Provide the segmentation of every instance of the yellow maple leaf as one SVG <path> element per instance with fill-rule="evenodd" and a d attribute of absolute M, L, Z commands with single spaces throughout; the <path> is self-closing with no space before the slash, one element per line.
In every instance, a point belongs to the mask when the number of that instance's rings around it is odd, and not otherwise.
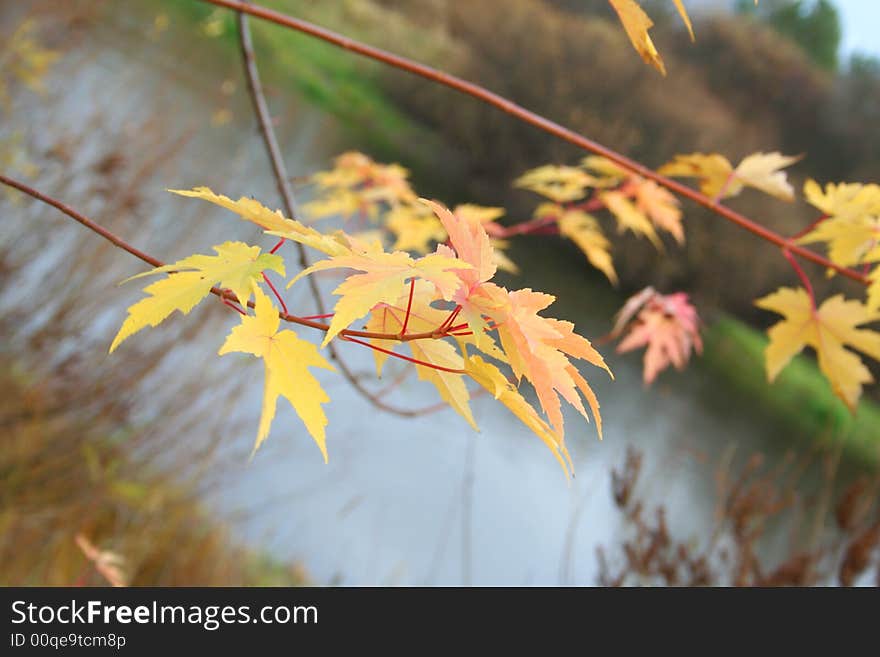
<path fill-rule="evenodd" d="M 257 281 L 262 278 L 263 270 L 271 270 L 285 276 L 284 264 L 281 257 L 273 254 L 261 254 L 259 247 L 237 242 L 226 242 L 213 248 L 217 256 L 193 255 L 171 264 L 163 266 L 129 278 L 122 282 L 160 273 L 169 273 L 168 277 L 148 285 L 144 290 L 149 296 L 134 304 L 128 308 L 128 315 L 114 339 L 109 350 L 111 354 L 124 340 L 147 326 L 155 327 L 176 310 L 186 314 L 210 293 L 211 288 L 216 285 L 231 290 L 242 305 L 246 304 L 252 293 L 257 293 Z"/>
<path fill-rule="evenodd" d="M 496 221 L 505 214 L 504 208 L 500 207 L 481 206 L 474 204 L 459 204 L 453 209 L 453 214 L 467 221 L 477 222 L 485 226 Z"/>
<path fill-rule="evenodd" d="M 814 179 L 808 179 L 804 185 L 804 194 L 807 201 L 829 217 L 849 219 L 867 214 L 880 214 L 880 185 L 872 184 L 865 185 L 858 183 L 827 183 L 824 190 Z"/>
<path fill-rule="evenodd" d="M 676 155 L 674 159 L 658 169 L 658 173 L 665 176 L 698 178 L 701 192 L 711 198 L 716 198 L 724 191 L 722 198 L 734 196 L 740 192 L 743 185 L 733 179 L 733 167 L 725 157 L 719 154 L 710 154 L 694 153 L 686 155 Z"/>
<path fill-rule="evenodd" d="M 542 204 L 535 210 L 535 217 L 555 216 L 561 235 L 573 241 L 584 254 L 592 266 L 600 270 L 615 285 L 619 282 L 613 263 L 610 251 L 611 243 L 604 235 L 598 222 L 594 217 L 581 210 L 569 210 L 557 204 Z"/>
<path fill-rule="evenodd" d="M 271 210 L 252 198 L 242 197 L 235 201 L 228 197 L 216 194 L 209 187 L 197 187 L 191 190 L 167 190 L 178 195 L 205 200 L 225 208 L 239 215 L 240 218 L 260 226 L 268 234 L 293 240 L 304 244 L 331 256 L 342 255 L 350 252 L 349 239 L 341 230 L 332 235 L 324 234 L 295 220 L 287 218 L 278 210 Z"/>
<path fill-rule="evenodd" d="M 401 332 L 406 321 L 407 332 L 428 332 L 440 326 L 447 316 L 445 312 L 429 306 L 435 295 L 432 286 L 424 281 L 417 281 L 411 307 L 408 292 L 401 296 L 395 304 L 380 304 L 373 308 L 366 329 L 375 332 L 396 334 Z M 456 373 L 416 364 L 416 371 L 420 380 L 427 381 L 434 385 L 443 400 L 465 419 L 472 428 L 477 429 L 469 403 L 470 396 L 466 387 L 463 373 Z M 464 371 L 464 360 L 453 344 L 440 339 L 409 340 L 405 343 L 416 360 L 445 368 Z M 377 369 L 379 374 L 388 355 L 375 350 Z M 383 340 L 373 340 L 374 343 L 392 351 L 396 344 Z M 410 314 L 407 320 L 407 306 Z"/>
<path fill-rule="evenodd" d="M 614 216 L 618 224 L 618 232 L 629 230 L 635 234 L 647 237 L 658 250 L 663 250 L 663 245 L 656 232 L 652 223 L 641 209 L 635 205 L 622 193 L 617 191 L 600 192 L 599 197 Z"/>
<path fill-rule="evenodd" d="M 556 165 L 544 165 L 528 171 L 514 181 L 513 186 L 526 189 L 542 195 L 558 203 L 567 203 L 584 197 L 586 188 L 594 185 L 596 179 L 581 169 L 575 167 Z"/>
<path fill-rule="evenodd" d="M 509 409 L 527 427 L 540 438 L 551 451 L 568 477 L 571 472 L 571 460 L 561 436 L 541 418 L 537 412 L 522 396 L 497 367 L 477 356 L 472 356 L 465 361 L 465 367 L 469 376 Z"/>
<path fill-rule="evenodd" d="M 315 173 L 310 179 L 320 188 L 320 196 L 302 207 L 312 219 L 339 214 L 345 218 L 359 212 L 374 220 L 378 217 L 379 207 L 415 202 L 416 197 L 408 180 L 409 172 L 398 164 L 379 164 L 363 153 L 353 151 L 342 154 L 334 159 L 334 169 Z"/>
<path fill-rule="evenodd" d="M 693 177 L 699 179 L 701 192 L 705 195 L 718 200 L 735 196 L 741 192 L 744 186 L 749 186 L 786 201 L 792 201 L 794 197 L 793 189 L 787 180 L 786 173 L 779 170 L 800 160 L 802 156 L 786 156 L 776 152 L 769 153 L 755 153 L 744 158 L 735 170 L 725 156 L 718 154 L 709 154 L 695 153 L 687 155 L 677 155 L 672 162 L 666 164 L 657 171 L 662 175 L 681 177 Z"/>
<path fill-rule="evenodd" d="M 345 219 L 350 217 L 361 211 L 365 212 L 366 216 L 371 219 L 375 219 L 377 215 L 376 208 L 366 204 L 361 196 L 347 189 L 334 189 L 321 197 L 305 203 L 302 207 L 302 212 L 309 220 L 313 221 L 329 217 L 339 216 Z"/>
<path fill-rule="evenodd" d="M 584 157 L 581 161 L 580 165 L 601 177 L 592 185 L 597 188 L 615 186 L 625 179 L 635 175 L 607 158 L 600 156 L 591 155 Z"/>
<path fill-rule="evenodd" d="M 786 173 L 780 170 L 799 161 L 804 156 L 786 156 L 776 152 L 769 153 L 755 153 L 744 158 L 736 168 L 735 175 L 738 180 L 746 185 L 757 189 L 777 198 L 788 201 L 794 201 L 794 190 L 787 180 Z"/>
<path fill-rule="evenodd" d="M 847 218 L 834 217 L 824 220 L 811 231 L 797 240 L 800 244 L 823 242 L 827 244 L 829 257 L 834 263 L 844 267 L 848 267 L 880 260 L 880 217 L 873 217 L 860 215 Z"/>
<path fill-rule="evenodd" d="M 300 339 L 293 330 L 279 330 L 280 317 L 270 298 L 256 289 L 255 315 L 243 316 L 240 324 L 233 328 L 217 354 L 222 355 L 234 352 L 248 353 L 263 359 L 265 367 L 265 381 L 261 417 L 253 452 L 257 450 L 268 435 L 276 410 L 279 395 L 288 400 L 318 446 L 326 463 L 328 459 L 325 431 L 328 421 L 321 404 L 331 401 L 317 380 L 307 368 L 314 367 L 335 371 L 332 365 L 323 358 L 314 344 Z"/>
<path fill-rule="evenodd" d="M 435 253 L 416 259 L 401 250 L 390 253 L 377 250 L 337 256 L 317 262 L 301 272 L 288 283 L 288 288 L 302 277 L 321 271 L 342 268 L 353 269 L 364 273 L 348 276 L 333 292 L 340 297 L 334 309 L 334 314 L 322 345 L 326 344 L 354 321 L 364 316 L 378 303 L 394 303 L 401 296 L 406 281 L 412 278 L 427 280 L 433 284 L 442 298 L 449 300 L 460 285 L 460 272 L 471 269 L 470 265 L 438 249 Z"/>
<path fill-rule="evenodd" d="M 826 185 L 825 192 L 813 179 L 805 182 L 804 191 L 807 200 L 825 214 L 826 218 L 820 222 L 809 232 L 797 241 L 800 243 L 826 242 L 830 259 L 836 264 L 847 267 L 874 262 L 880 260 L 880 186 L 846 183 Z"/>
<path fill-rule="evenodd" d="M 651 65 L 664 75 L 666 74 L 665 65 L 648 33 L 649 29 L 655 24 L 634 0 L 608 0 L 611 5 L 617 13 L 633 46 L 645 62 Z"/>
<path fill-rule="evenodd" d="M 809 295 L 803 288 L 781 288 L 777 291 L 756 301 L 758 307 L 783 315 L 785 319 L 772 326 L 768 332 L 770 340 L 765 352 L 768 380 L 772 382 L 793 357 L 809 345 L 816 351 L 820 369 L 828 379 L 835 393 L 854 413 L 864 385 L 873 381 L 871 374 L 860 358 L 844 347 L 850 347 L 880 361 L 880 333 L 873 330 L 857 328 L 864 324 L 880 320 L 880 313 L 871 310 L 859 301 L 846 299 L 841 295 L 836 295 L 822 303 L 818 310 L 814 307 Z"/>
<path fill-rule="evenodd" d="M 405 204 L 395 207 L 390 210 L 385 220 L 385 227 L 395 235 L 396 240 L 392 248 L 396 250 L 412 251 L 422 254 L 428 253 L 432 244 L 444 241 L 447 235 L 445 230 L 435 215 L 427 208 L 422 205 Z"/>

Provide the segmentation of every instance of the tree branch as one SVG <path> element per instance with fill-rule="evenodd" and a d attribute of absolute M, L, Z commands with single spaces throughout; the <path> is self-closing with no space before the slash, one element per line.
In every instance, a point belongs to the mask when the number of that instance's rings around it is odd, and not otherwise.
<path fill-rule="evenodd" d="M 279 144 L 272 123 L 271 117 L 260 80 L 247 14 L 239 11 L 237 15 L 241 50 L 249 92 L 278 190 L 289 218 L 296 219 L 297 211 L 295 199 Z M 335 344 L 331 342 L 328 346 L 330 357 L 336 364 L 341 374 L 357 392 L 378 408 L 402 416 L 410 416 L 413 411 L 397 408 L 386 403 L 362 384 L 348 365 L 340 356 Z M 310 291 L 319 315 L 327 314 L 315 277 L 308 277 Z M 301 269 L 307 269 L 310 263 L 304 245 L 296 243 Z"/>
<path fill-rule="evenodd" d="M 604 157 L 629 171 L 651 180 L 675 193 L 692 201 L 753 234 L 789 252 L 864 285 L 870 284 L 868 278 L 859 272 L 836 264 L 819 254 L 792 242 L 787 238 L 704 195 L 695 189 L 659 174 L 647 167 L 574 131 L 529 110 L 485 88 L 434 68 L 363 43 L 310 23 L 258 5 L 252 5 L 236 0 L 201 0 L 211 4 L 246 13 L 258 18 L 298 31 L 355 53 L 422 77 L 482 101 L 520 120 L 585 150 Z"/>
<path fill-rule="evenodd" d="M 118 247 L 154 267 L 165 266 L 162 261 L 138 249 L 110 231 L 64 203 L 12 178 L 0 174 L 0 183 L 11 187 L 55 208 Z M 444 331 L 436 330 L 428 332 L 414 333 L 401 336 L 399 334 L 383 333 L 345 329 L 339 335 L 360 338 L 387 340 L 395 342 L 405 342 L 424 339 L 440 339 L 448 334 Z M 279 317 L 285 321 L 325 332 L 329 330 L 329 325 L 279 311 Z M 235 295 L 230 291 L 213 287 L 210 292 L 224 300 L 237 301 Z M 254 301 L 248 301 L 248 307 L 254 308 Z"/>

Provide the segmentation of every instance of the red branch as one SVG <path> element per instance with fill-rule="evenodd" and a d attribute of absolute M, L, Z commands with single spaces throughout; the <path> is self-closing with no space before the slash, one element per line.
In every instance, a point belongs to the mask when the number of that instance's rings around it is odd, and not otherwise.
<path fill-rule="evenodd" d="M 836 264 L 816 252 L 791 243 L 788 239 L 706 196 L 688 186 L 666 177 L 639 163 L 572 130 L 527 109 L 500 95 L 480 86 L 434 68 L 368 45 L 313 24 L 261 6 L 248 4 L 235 0 L 202 0 L 211 4 L 246 13 L 258 18 L 298 31 L 358 54 L 422 77 L 470 96 L 497 108 L 520 120 L 585 150 L 604 157 L 625 169 L 650 180 L 708 209 L 727 220 L 782 249 L 787 249 L 793 254 L 827 268 L 864 285 L 870 284 L 868 278 L 856 271 Z"/>
<path fill-rule="evenodd" d="M 162 261 L 136 248 L 121 238 L 64 203 L 46 195 L 23 183 L 0 174 L 0 183 L 16 189 L 34 198 L 55 208 L 118 247 L 154 267 L 160 267 L 164 265 Z M 444 337 L 447 333 L 439 330 L 405 335 L 391 334 L 345 329 L 339 333 L 344 337 L 354 337 L 404 342 L 423 339 L 436 339 Z M 282 320 L 326 332 L 329 330 L 329 325 L 280 311 L 279 316 Z M 238 301 L 230 290 L 222 290 L 216 286 L 211 289 L 211 293 L 225 300 Z M 254 308 L 254 302 L 250 299 L 247 306 Z"/>

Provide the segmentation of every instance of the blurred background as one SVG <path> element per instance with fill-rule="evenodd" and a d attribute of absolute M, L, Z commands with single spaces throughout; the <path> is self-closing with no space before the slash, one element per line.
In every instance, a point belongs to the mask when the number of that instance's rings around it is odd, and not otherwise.
<path fill-rule="evenodd" d="M 553 316 L 573 321 L 591 340 L 607 334 L 624 298 L 646 285 L 690 293 L 706 323 L 704 355 L 683 372 L 665 372 L 651 388 L 641 385 L 641 354 L 617 355 L 602 348 L 617 381 L 594 380 L 605 423 L 605 440 L 573 415 L 567 423 L 577 477 L 568 483 L 542 444 L 491 398 L 473 399 L 478 435 L 448 408 L 409 419 L 379 412 L 337 376 L 320 377 L 330 396 L 327 466 L 287 404 L 280 404 L 271 437 L 249 461 L 262 395 L 262 364 L 245 356 L 214 357 L 235 316 L 215 301 L 141 334 L 108 358 L 108 344 L 141 288 L 117 283 L 145 267 L 55 211 L 13 190 L 0 189 L 0 436 L 0 583 L 7 585 L 230 585 L 879 584 L 880 393 L 870 387 L 854 417 L 832 394 L 810 356 L 798 357 L 773 386 L 764 381 L 762 331 L 776 319 L 752 306 L 753 300 L 795 279 L 777 250 L 694 206 L 685 204 L 686 245 L 667 244 L 666 254 L 624 235 L 612 237 L 621 285 L 615 290 L 568 241 L 519 237 L 509 251 L 524 273 L 501 282 L 556 294 Z M 606 0 L 267 0 L 262 4 L 461 75 L 655 168 L 679 153 L 718 151 L 734 161 L 758 149 L 807 155 L 789 174 L 797 190 L 808 176 L 823 182 L 880 181 L 880 47 L 874 38 L 880 7 L 866 0 L 688 1 L 698 39 L 690 43 L 671 2 L 642 0 L 657 25 L 652 33 L 670 74 L 663 79 L 635 54 Z M 272 208 L 281 206 L 247 95 L 233 14 L 194 0 L 3 0 L 0 14 L 0 170 L 70 205 L 167 263 L 231 238 L 271 246 L 260 232 L 212 206 L 172 196 L 163 190 L 205 185 L 231 197 L 253 196 Z M 255 45 L 275 125 L 291 175 L 301 177 L 330 167 L 335 154 L 352 149 L 410 168 L 415 189 L 424 196 L 507 208 L 507 223 L 528 219 L 537 198 L 510 185 L 524 170 L 549 162 L 575 164 L 583 153 L 478 102 L 281 28 L 252 21 Z M 733 199 L 730 205 L 783 234 L 794 234 L 815 218 L 804 202 L 787 204 L 756 194 Z M 422 409 L 438 402 L 434 388 L 411 377 L 385 394 L 396 405 Z M 339 349 L 372 390 L 382 391 L 404 368 L 376 382 L 368 351 L 343 343 Z M 857 294 L 846 282 L 813 272 L 820 296 L 834 290 Z M 300 315 L 316 312 L 302 285 L 285 297 Z M 329 299 L 334 279 L 320 280 Z"/>

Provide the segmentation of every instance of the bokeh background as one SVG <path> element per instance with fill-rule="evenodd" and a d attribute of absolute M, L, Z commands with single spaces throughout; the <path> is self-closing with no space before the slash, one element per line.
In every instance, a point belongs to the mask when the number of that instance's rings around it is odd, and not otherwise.
<path fill-rule="evenodd" d="M 854 417 L 833 397 L 810 356 L 800 357 L 772 387 L 764 381 L 762 330 L 775 320 L 751 301 L 795 279 L 777 250 L 692 205 L 685 205 L 686 244 L 661 253 L 630 237 L 613 237 L 620 288 L 611 288 L 570 243 L 552 238 L 521 238 L 509 252 L 524 272 L 503 282 L 556 294 L 555 316 L 571 320 L 590 339 L 605 335 L 622 300 L 645 285 L 690 292 L 706 323 L 704 353 L 684 373 L 667 372 L 651 387 L 642 386 L 640 357 L 604 351 L 617 380 L 594 379 L 605 421 L 605 439 L 571 415 L 567 423 L 577 477 L 568 483 L 543 445 L 491 398 L 473 400 L 479 435 L 449 409 L 407 420 L 379 412 L 338 377 L 321 377 L 331 399 L 327 466 L 291 410 L 281 403 L 270 440 L 248 459 L 260 410 L 263 365 L 250 358 L 214 355 L 236 317 L 214 301 L 141 334 L 109 358 L 106 348 L 140 287 L 116 285 L 143 265 L 52 210 L 16 192 L 0 190 L 0 437 L 0 583 L 7 585 L 133 585 L 390 584 L 874 584 L 880 579 L 877 495 L 880 433 L 879 388 L 869 388 Z M 880 181 L 880 62 L 870 26 L 880 24 L 876 2 L 842 1 L 686 2 L 695 20 L 697 42 L 690 43 L 670 1 L 643 1 L 670 74 L 663 79 L 636 56 L 606 0 L 265 0 L 266 5 L 471 79 L 652 167 L 679 153 L 716 150 L 734 161 L 756 150 L 807 154 L 789 174 L 797 189 L 805 181 Z M 247 195 L 281 207 L 244 85 L 234 16 L 198 1 L 8 0 L 0 4 L 0 170 L 72 205 L 137 246 L 169 262 L 231 238 L 265 244 L 260 233 L 211 206 L 173 196 L 163 190 L 205 185 L 232 197 Z M 549 162 L 574 164 L 583 153 L 475 101 L 289 31 L 252 21 L 257 54 L 288 168 L 296 178 L 330 167 L 334 154 L 354 149 L 406 166 L 419 193 L 446 201 L 505 206 L 509 223 L 529 218 L 537 198 L 510 185 L 524 170 Z M 748 194 L 730 203 L 783 234 L 794 234 L 814 219 L 808 207 Z M 57 57 L 33 80 L 14 75 L 13 35 L 22 30 Z M 396 404 L 420 409 L 437 403 L 435 389 L 410 377 L 386 394 Z M 370 353 L 343 343 L 342 352 L 373 390 L 382 390 L 403 368 L 375 383 Z M 301 314 L 315 312 L 304 288 L 295 286 L 286 301 Z M 814 271 L 820 294 L 857 289 Z M 329 299 L 332 277 L 320 281 Z"/>

